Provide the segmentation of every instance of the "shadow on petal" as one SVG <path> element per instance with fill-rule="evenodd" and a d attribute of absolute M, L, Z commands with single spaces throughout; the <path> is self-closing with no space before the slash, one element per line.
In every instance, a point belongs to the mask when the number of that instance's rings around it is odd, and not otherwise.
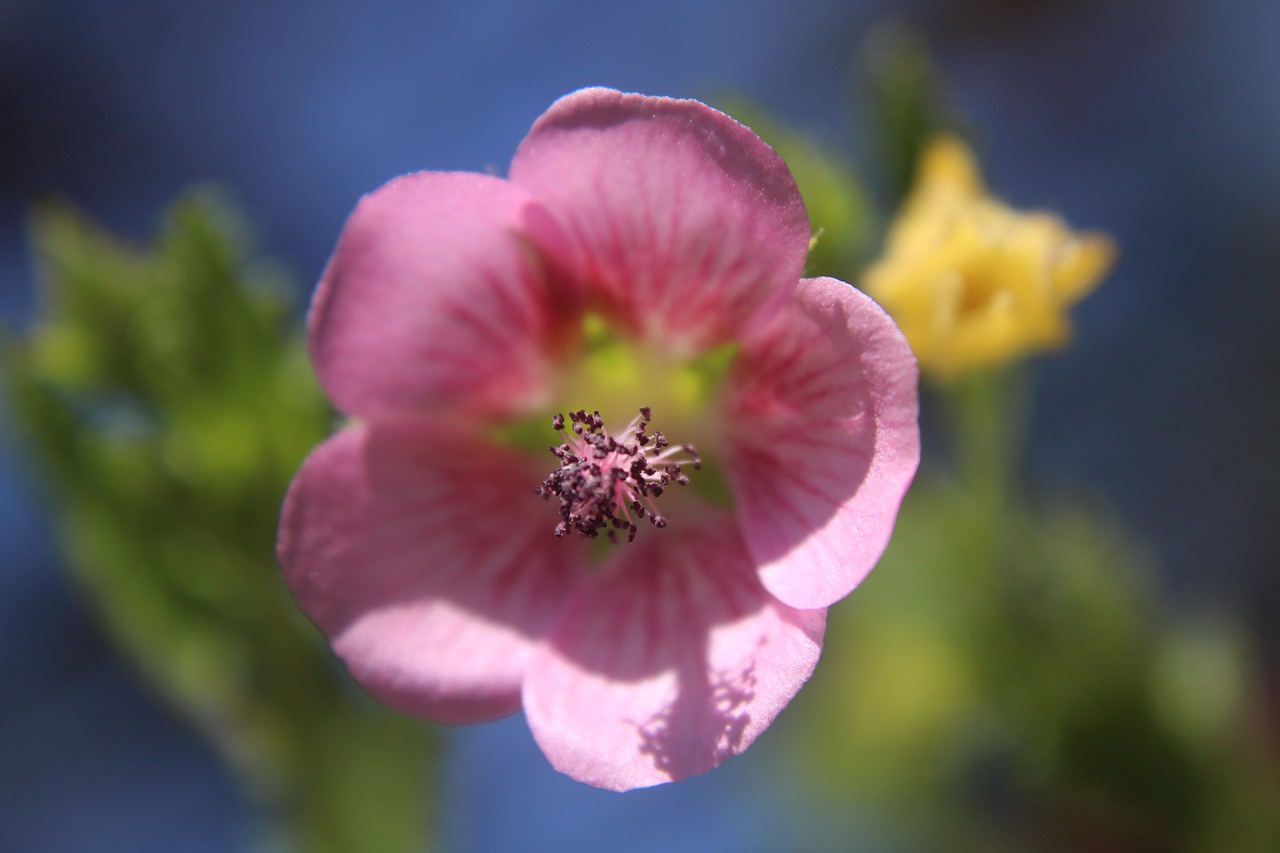
<path fill-rule="evenodd" d="M 820 652 L 825 611 L 796 611 L 778 602 L 760 585 L 734 524 L 724 519 L 709 519 L 688 529 L 654 532 L 644 546 L 620 551 L 616 561 L 577 591 L 555 622 L 537 659 L 530 666 L 524 694 L 525 709 L 536 738 L 555 767 L 588 783 L 620 790 L 656 784 L 704 772 L 746 748 L 764 730 L 810 675 Z"/>
<path fill-rule="evenodd" d="M 728 757 L 742 751 L 748 726 L 751 722 L 750 703 L 755 698 L 756 666 L 753 659 L 735 671 L 711 672 L 700 666 L 685 666 L 678 669 L 677 693 L 674 702 L 637 727 L 641 754 L 650 758 L 658 771 L 672 779 L 686 778 L 716 767 Z M 708 659 L 710 650 L 703 648 L 700 656 Z"/>

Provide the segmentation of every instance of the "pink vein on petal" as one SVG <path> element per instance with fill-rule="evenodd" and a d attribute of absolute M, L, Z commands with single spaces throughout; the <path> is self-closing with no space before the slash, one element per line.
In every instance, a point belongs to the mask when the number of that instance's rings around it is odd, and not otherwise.
<path fill-rule="evenodd" d="M 847 594 L 869 573 L 888 542 L 900 503 L 920 460 L 916 392 L 918 373 L 914 356 L 890 318 L 865 295 L 846 284 L 832 279 L 803 280 L 792 303 L 747 343 L 730 376 L 726 404 L 731 480 L 748 549 L 757 561 L 764 586 L 786 603 L 799 608 L 828 606 Z"/>
<path fill-rule="evenodd" d="M 519 407 L 520 400 L 544 387 L 547 352 L 560 344 L 566 324 L 575 320 L 583 294 L 561 266 L 569 251 L 566 239 L 548 214 L 526 192 L 496 177 L 462 173 L 417 173 L 398 178 L 363 198 L 348 220 L 315 295 L 309 322 L 309 345 L 321 383 L 337 407 L 347 414 L 364 417 L 429 412 L 446 405 L 458 410 L 503 411 Z"/>
<path fill-rule="evenodd" d="M 503 715 L 518 710 L 520 683 L 537 640 L 579 576 L 585 555 L 580 543 L 559 541 L 551 533 L 554 517 L 531 492 L 539 473 L 532 460 L 427 421 L 399 420 L 352 426 L 324 443 L 308 457 L 290 489 L 282 517 L 278 556 L 299 605 L 330 639 L 354 677 L 374 695 L 394 708 L 441 722 L 469 722 Z"/>
<path fill-rule="evenodd" d="M 809 235 L 808 217 L 789 171 L 777 154 L 745 127 L 699 102 L 629 95 L 606 89 L 587 89 L 560 99 L 538 120 L 517 151 L 510 170 L 511 181 L 531 191 L 565 227 L 577 249 L 580 269 L 605 307 L 641 335 L 679 337 L 691 348 L 729 341 L 762 314 L 774 312 L 792 291 L 804 265 Z"/>

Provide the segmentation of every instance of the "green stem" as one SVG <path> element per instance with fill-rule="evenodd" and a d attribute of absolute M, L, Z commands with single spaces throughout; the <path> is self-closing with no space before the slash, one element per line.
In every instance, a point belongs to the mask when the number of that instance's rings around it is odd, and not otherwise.
<path fill-rule="evenodd" d="M 975 374 L 960 379 L 942 389 L 946 413 L 955 443 L 953 449 L 955 471 L 963 489 L 995 516 L 1015 502 L 1019 490 L 1018 473 L 1026 448 L 1030 409 L 1031 385 L 1025 369 L 1011 368 L 1004 371 Z"/>

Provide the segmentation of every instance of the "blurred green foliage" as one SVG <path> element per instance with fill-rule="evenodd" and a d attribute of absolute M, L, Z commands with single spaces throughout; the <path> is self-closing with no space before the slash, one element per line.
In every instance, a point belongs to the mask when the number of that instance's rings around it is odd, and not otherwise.
<path fill-rule="evenodd" d="M 960 119 L 949 107 L 942 79 L 923 40 L 913 29 L 902 23 L 884 22 L 869 32 L 859 57 L 858 78 L 864 99 L 864 116 L 881 189 L 889 208 L 896 208 L 905 197 L 914 178 L 917 162 L 927 144 L 942 130 L 960 131 Z"/>
<path fill-rule="evenodd" d="M 793 778 L 818 820 L 830 823 L 825 850 L 848 850 L 849 838 L 873 834 L 891 849 L 916 851 L 1280 851 L 1280 757 L 1257 658 L 1240 615 L 1214 610 L 1171 613 L 1152 583 L 1151 559 L 1095 497 L 1043 495 L 1026 485 L 1024 451 L 1032 390 L 1029 370 L 1019 365 L 1001 373 L 977 374 L 923 395 L 927 445 L 922 471 L 901 509 L 893 542 L 878 567 L 851 599 L 831 609 L 824 655 L 814 679 L 794 701 L 781 727 Z M 946 106 L 941 80 L 922 41 L 905 26 L 887 25 L 873 31 L 858 64 L 866 100 L 863 114 L 888 210 L 896 209 L 910 186 L 920 153 L 936 132 L 963 124 Z M 741 113 L 792 165 L 816 228 L 825 226 L 811 254 L 809 274 L 829 274 L 854 282 L 867 257 L 875 219 L 864 184 L 836 156 L 805 143 L 804 138 L 750 109 Z M 857 199 L 857 217 L 832 216 L 849 199 Z"/>
<path fill-rule="evenodd" d="M 262 839 L 269 847 L 322 852 L 423 850 L 429 821 L 430 735 L 421 724 L 393 714 L 364 697 L 336 667 L 327 646 L 292 603 L 273 558 L 276 520 L 284 490 L 306 452 L 331 431 L 334 417 L 311 375 L 288 286 L 277 269 L 247 257 L 244 228 L 215 193 L 192 194 L 173 205 L 151 247 L 130 247 L 66 206 L 52 203 L 34 212 L 30 227 L 41 287 L 41 314 L 29 334 L 4 339 L 4 376 L 18 436 L 48 492 L 69 564 L 109 634 L 157 690 L 214 744 L 263 810 Z"/>
<path fill-rule="evenodd" d="M 1027 395 L 1025 375 L 976 376 L 945 390 L 938 402 L 954 440 L 950 455 L 922 473 L 902 509 L 893 543 L 876 570 L 849 603 L 833 608 L 819 677 L 793 704 L 796 769 L 824 804 L 856 804 L 858 819 L 879 824 L 913 851 L 1101 851 L 1272 851 L 1280 840 L 1280 780 L 1266 725 L 1260 685 L 1242 627 L 1217 614 L 1167 616 L 1148 580 L 1149 560 L 1116 522 L 1081 499 L 1035 499 L 1020 483 L 1019 449 Z"/>

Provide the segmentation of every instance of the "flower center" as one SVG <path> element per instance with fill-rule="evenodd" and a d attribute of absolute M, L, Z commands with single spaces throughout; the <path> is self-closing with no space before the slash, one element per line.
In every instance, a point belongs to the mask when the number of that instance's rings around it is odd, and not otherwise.
<path fill-rule="evenodd" d="M 665 528 L 668 520 L 658 512 L 656 501 L 671 484 L 686 486 L 690 480 L 681 467 L 701 468 L 700 458 L 692 445 L 672 445 L 661 431 L 647 432 L 652 414 L 646 405 L 617 438 L 609 434 L 598 411 L 590 413 L 580 409 L 569 413 L 569 430 L 564 443 L 548 449 L 561 462 L 534 492 L 546 500 L 558 496 L 561 520 L 553 530 L 558 538 L 576 530 L 583 537 L 596 538 L 603 530 L 611 542 L 618 542 L 618 531 L 626 531 L 628 542 L 635 540 L 639 523 L 647 518 L 654 527 Z M 565 416 L 558 414 L 551 421 L 557 432 L 566 430 Z"/>

